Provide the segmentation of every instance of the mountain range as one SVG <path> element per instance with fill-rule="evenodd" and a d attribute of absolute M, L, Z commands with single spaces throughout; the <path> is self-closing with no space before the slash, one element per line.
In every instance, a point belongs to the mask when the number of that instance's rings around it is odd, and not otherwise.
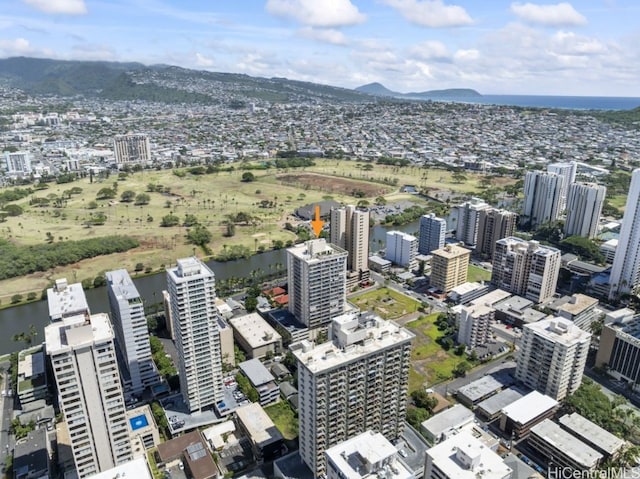
<path fill-rule="evenodd" d="M 329 101 L 350 102 L 364 102 L 377 101 L 375 97 L 384 97 L 390 101 L 397 99 L 423 99 L 475 96 L 480 95 L 472 89 L 456 89 L 404 94 L 390 91 L 378 82 L 351 89 L 274 77 L 270 78 L 256 77 L 243 74 L 223 73 L 189 69 L 167 65 L 146 66 L 137 62 L 71 61 L 22 57 L 0 59 L 0 84 L 20 89 L 26 93 L 36 95 L 80 96 L 116 100 L 141 100 L 174 103 L 227 104 L 240 107 L 249 102 L 264 100 L 275 102 Z"/>

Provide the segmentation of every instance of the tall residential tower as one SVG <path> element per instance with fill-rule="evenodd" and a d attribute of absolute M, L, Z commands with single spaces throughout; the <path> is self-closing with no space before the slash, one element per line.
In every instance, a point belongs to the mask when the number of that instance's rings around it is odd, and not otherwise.
<path fill-rule="evenodd" d="M 356 282 L 363 280 L 368 279 L 369 234 L 369 230 L 370 214 L 368 210 L 359 209 L 352 205 L 349 205 L 344 207 L 332 209 L 330 217 L 330 242 L 335 245 L 347 251 L 347 268 L 350 272 L 357 273 Z"/>
<path fill-rule="evenodd" d="M 315 345 L 305 340 L 290 346 L 298 364 L 299 416 L 299 432 L 300 456 L 317 478 L 326 472 L 324 452 L 328 448 L 368 430 L 380 432 L 387 440 L 394 441 L 401 435 L 404 429 L 411 349 L 412 333 L 392 322 L 383 320 L 371 313 L 341 315 L 333 320 L 329 332 L 330 341 Z"/>
<path fill-rule="evenodd" d="M 589 238 L 593 238 L 596 236 L 601 213 L 606 194 L 606 187 L 600 185 L 585 183 L 574 183 L 569 186 L 567 202 L 567 214 L 564 229 L 565 236 L 571 236 L 575 235 Z"/>
<path fill-rule="evenodd" d="M 419 244 L 418 249 L 418 253 L 424 255 L 429 255 L 434 250 L 444 247 L 446 228 L 446 222 L 444 219 L 436 217 L 432 212 L 431 214 L 423 215 L 420 220 Z"/>
<path fill-rule="evenodd" d="M 107 314 L 85 314 L 67 317 L 44 328 L 46 351 L 49 356 L 58 391 L 59 406 L 68 428 L 72 452 L 78 477 L 84 479 L 133 459 L 124 398 L 117 364 L 113 330 Z"/>
<path fill-rule="evenodd" d="M 202 262 L 194 257 L 178 259 L 176 267 L 167 270 L 167 284 L 170 297 L 170 305 L 174 336 L 179 359 L 180 386 L 183 399 L 190 412 L 200 411 L 219 402 L 223 396 L 222 365 L 219 322 L 218 314 L 215 305 L 215 274 Z"/>
<path fill-rule="evenodd" d="M 525 176 L 524 187 L 523 222 L 533 228 L 546 223 L 556 221 L 561 211 L 561 200 L 564 182 L 564 177 L 553 173 L 547 173 L 539 171 L 528 171 Z"/>

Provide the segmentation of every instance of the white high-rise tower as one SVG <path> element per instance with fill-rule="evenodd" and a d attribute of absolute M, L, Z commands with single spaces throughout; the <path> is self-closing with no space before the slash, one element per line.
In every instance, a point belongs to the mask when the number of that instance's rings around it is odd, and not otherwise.
<path fill-rule="evenodd" d="M 640 283 L 640 169 L 635 169 L 632 174 L 631 184 L 627 198 L 619 239 L 610 276 L 610 298 L 613 299 L 624 293 L 628 293 L 636 289 Z"/>
<path fill-rule="evenodd" d="M 561 197 L 565 178 L 554 173 L 547 173 L 539 171 L 530 171 L 525 174 L 524 189 L 523 220 L 532 227 L 535 227 L 545 223 L 556 221 L 561 210 Z"/>
<path fill-rule="evenodd" d="M 132 394 L 140 394 L 148 387 L 160 382 L 160 377 L 152 359 L 149 338 L 149 334 L 142 299 L 127 271 L 121 269 L 106 273 L 107 287 L 112 319 L 119 347 L 124 357 L 129 374 L 129 383 L 124 384 Z"/>
<path fill-rule="evenodd" d="M 567 205 L 567 215 L 564 228 L 565 237 L 575 235 L 590 238 L 594 238 L 596 234 L 606 194 L 606 187 L 601 185 L 582 183 L 574 183 L 569 186 Z"/>
<path fill-rule="evenodd" d="M 219 320 L 215 302 L 215 276 L 208 266 L 194 257 L 178 259 L 176 268 L 167 269 L 167 284 L 170 297 L 171 314 L 176 346 L 179 358 L 180 385 L 183 399 L 191 412 L 200 411 L 219 402 L 223 396 L 222 367 Z"/>
<path fill-rule="evenodd" d="M 569 191 L 569 187 L 575 182 L 577 170 L 577 164 L 574 160 L 570 162 L 562 163 L 555 163 L 547 165 L 547 172 L 555 174 L 563 178 L 563 183 L 561 189 L 559 203 L 559 213 L 563 212 L 567 207 L 567 203 Z"/>
<path fill-rule="evenodd" d="M 58 391 L 59 405 L 67 424 L 76 471 L 80 479 L 89 477 L 132 459 L 132 453 L 124 398 L 117 364 L 113 330 L 107 314 L 84 314 L 64 318 L 44 328 L 46 351 L 49 356 Z"/>

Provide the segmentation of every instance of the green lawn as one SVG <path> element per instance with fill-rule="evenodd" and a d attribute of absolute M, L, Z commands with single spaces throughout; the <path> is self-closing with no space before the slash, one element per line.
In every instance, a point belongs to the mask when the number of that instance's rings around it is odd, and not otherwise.
<path fill-rule="evenodd" d="M 416 335 L 412 350 L 412 365 L 409 378 L 409 392 L 420 389 L 426 386 L 452 377 L 452 370 L 466 358 L 454 355 L 453 350 L 445 351 L 435 340 L 442 335 L 434 323 L 438 316 L 437 312 L 410 322 L 405 325 Z"/>
<path fill-rule="evenodd" d="M 477 266 L 469 264 L 468 268 L 467 281 L 471 282 L 490 281 L 491 277 L 491 272 Z"/>
<path fill-rule="evenodd" d="M 263 408 L 286 440 L 291 440 L 297 437 L 298 433 L 298 421 L 297 416 L 286 401 L 281 401 L 277 403 Z"/>
<path fill-rule="evenodd" d="M 626 205 L 627 195 L 615 195 L 607 198 L 608 202 L 613 206 L 617 208 L 620 212 L 623 212 Z"/>
<path fill-rule="evenodd" d="M 354 303 L 357 306 L 363 311 L 373 311 L 379 315 L 382 319 L 396 319 L 413 312 L 417 311 L 420 303 L 409 297 L 396 291 L 386 288 L 379 288 L 379 289 L 367 292 L 350 298 L 350 302 Z"/>

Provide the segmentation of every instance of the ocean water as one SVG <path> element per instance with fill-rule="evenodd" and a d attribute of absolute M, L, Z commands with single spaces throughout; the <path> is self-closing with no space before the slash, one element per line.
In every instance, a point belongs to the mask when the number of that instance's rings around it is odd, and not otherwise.
<path fill-rule="evenodd" d="M 585 110 L 629 110 L 640 107 L 640 97 L 600 97 L 578 96 L 554 96 L 520 95 L 483 95 L 480 97 L 457 97 L 432 99 L 435 101 L 498 105 L 526 107 L 551 108 Z"/>

